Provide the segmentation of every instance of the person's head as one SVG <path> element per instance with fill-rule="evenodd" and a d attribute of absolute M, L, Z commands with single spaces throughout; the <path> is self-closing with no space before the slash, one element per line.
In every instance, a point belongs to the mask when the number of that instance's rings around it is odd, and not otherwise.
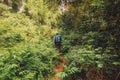
<path fill-rule="evenodd" d="M 55 34 L 58 35 L 58 33 Z"/>

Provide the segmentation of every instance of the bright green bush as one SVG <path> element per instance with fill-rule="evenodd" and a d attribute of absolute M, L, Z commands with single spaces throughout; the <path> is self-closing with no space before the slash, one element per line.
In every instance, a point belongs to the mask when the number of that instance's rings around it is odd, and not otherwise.
<path fill-rule="evenodd" d="M 52 38 L 53 32 L 52 34 L 52 29 L 48 27 L 47 22 L 46 23 L 46 25 L 39 25 L 38 27 L 39 22 L 36 25 L 37 20 L 38 21 L 41 21 L 40 17 L 44 20 L 46 20 L 44 16 L 43 19 L 42 16 L 41 15 L 45 15 L 48 14 L 41 10 L 43 10 L 43 6 L 39 5 L 42 7 L 35 6 L 34 8 L 38 9 L 38 11 L 40 14 L 40 15 L 34 15 L 33 11 L 31 14 L 31 16 L 26 16 L 26 14 L 24 13 L 14 13 L 9 11 L 4 13 L 4 14 L 0 19 L 0 57 L 1 55 L 0 64 L 0 79 L 3 80 L 22 80 L 20 79 L 27 80 L 43 80 L 47 79 L 48 80 L 53 74 L 54 76 L 54 66 L 58 64 L 60 61 L 59 57 L 57 57 L 58 52 L 53 48 L 53 43 Z M 26 6 L 27 7 L 29 8 L 29 10 L 33 8 L 29 5 Z M 44 4 L 40 2 L 43 0 L 37 2 L 41 3 L 42 5 Z M 43 12 L 44 13 L 41 13 L 39 12 Z M 49 31 L 50 33 L 46 32 Z M 27 3 L 29 4 L 29 2 Z M 32 15 L 32 19 L 31 17 Z M 44 28 L 45 27 L 47 28 Z"/>

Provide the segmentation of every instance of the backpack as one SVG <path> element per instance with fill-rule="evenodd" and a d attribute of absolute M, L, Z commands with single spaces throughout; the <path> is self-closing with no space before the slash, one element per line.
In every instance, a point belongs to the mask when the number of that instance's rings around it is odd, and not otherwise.
<path fill-rule="evenodd" d="M 55 38 L 55 42 L 60 42 L 61 40 L 61 36 L 60 35 L 56 35 Z"/>

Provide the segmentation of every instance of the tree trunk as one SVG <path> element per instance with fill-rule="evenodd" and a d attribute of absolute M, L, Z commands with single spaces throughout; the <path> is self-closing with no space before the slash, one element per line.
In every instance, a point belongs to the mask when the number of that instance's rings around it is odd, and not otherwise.
<path fill-rule="evenodd" d="M 19 9 L 18 13 L 20 13 L 24 11 L 24 7 L 23 0 L 19 0 L 19 4 L 20 4 L 18 8 Z"/>
<path fill-rule="evenodd" d="M 7 2 L 8 6 L 12 6 L 12 0 L 7 0 Z"/>
<path fill-rule="evenodd" d="M 8 6 L 12 6 L 12 0 L 1 0 L 1 2 L 3 2 L 7 4 Z"/>

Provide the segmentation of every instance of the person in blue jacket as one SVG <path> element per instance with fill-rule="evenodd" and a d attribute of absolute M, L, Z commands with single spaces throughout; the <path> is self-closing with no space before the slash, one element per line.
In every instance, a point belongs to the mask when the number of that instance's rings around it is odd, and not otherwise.
<path fill-rule="evenodd" d="M 54 37 L 54 43 L 56 48 L 60 53 L 61 51 L 61 42 L 62 44 L 61 34 L 60 36 L 57 32 Z"/>

